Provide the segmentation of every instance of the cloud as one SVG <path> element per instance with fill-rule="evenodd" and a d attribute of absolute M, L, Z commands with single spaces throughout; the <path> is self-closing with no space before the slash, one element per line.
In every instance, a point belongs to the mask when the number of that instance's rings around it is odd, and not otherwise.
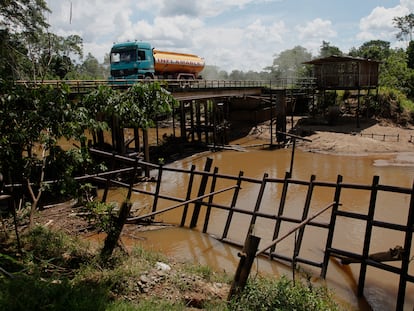
<path fill-rule="evenodd" d="M 120 32 L 130 26 L 130 17 L 132 13 L 131 4 L 130 0 L 118 0 L 117 2 L 106 0 L 101 1 L 95 0 L 84 1 L 80 0 L 58 2 L 61 1 L 52 1 L 49 5 L 53 13 L 49 16 L 52 26 L 52 30 L 61 35 L 69 33 L 67 32 L 80 34 L 86 42 L 98 41 L 111 35 L 115 32 Z"/>
<path fill-rule="evenodd" d="M 304 25 L 299 25 L 294 28 L 297 32 L 298 41 L 301 42 L 297 45 L 304 47 L 313 54 L 318 54 L 322 41 L 330 41 L 330 39 L 337 37 L 337 32 L 333 28 L 332 22 L 329 20 L 324 20 L 320 18 L 317 18 L 309 22 Z"/>
<path fill-rule="evenodd" d="M 400 3 L 401 7 L 406 8 L 409 12 L 413 12 L 414 10 L 414 1 L 412 0 L 401 0 Z M 405 13 L 408 14 L 410 13 Z"/>
<path fill-rule="evenodd" d="M 303 39 L 307 40 L 318 39 L 320 42 L 322 39 L 333 38 L 338 34 L 333 30 L 331 21 L 327 20 L 322 20 L 321 18 L 317 18 L 307 23 L 305 26 L 300 26 L 300 25 L 296 27 L 299 33 L 299 38 L 303 40 Z"/>
<path fill-rule="evenodd" d="M 165 1 L 162 8 L 160 12 L 162 16 L 168 16 L 185 15 L 190 17 L 194 16 L 195 17 L 199 16 L 200 12 L 199 2 L 191 0 L 168 0 L 170 1 Z"/>
<path fill-rule="evenodd" d="M 369 40 L 378 38 L 386 40 L 395 40 L 396 29 L 392 24 L 392 17 L 405 15 L 414 9 L 414 0 L 400 0 L 400 4 L 390 8 L 376 7 L 366 16 L 359 20 L 351 16 L 345 21 L 337 22 L 336 14 L 342 12 L 331 11 L 328 16 L 318 14 L 318 9 L 313 12 L 295 11 L 298 1 L 274 0 L 155 0 L 147 1 L 125 0 L 66 0 L 62 1 L 46 0 L 53 12 L 47 16 L 52 27 L 51 31 L 62 36 L 77 34 L 83 38 L 85 55 L 90 52 L 101 61 L 109 51 L 113 42 L 140 40 L 150 42 L 155 48 L 181 52 L 193 53 L 204 57 L 208 65 L 216 65 L 225 70 L 259 70 L 272 64 L 272 57 L 276 54 L 299 45 L 304 47 L 313 53 L 318 53 L 322 41 L 328 41 L 336 46 L 341 44 L 344 50 L 359 43 L 358 40 Z M 326 6 L 321 0 L 315 0 L 315 7 Z M 72 2 L 72 18 L 70 7 Z"/>
<path fill-rule="evenodd" d="M 360 31 L 357 35 L 358 39 L 366 41 L 379 39 L 380 40 L 390 41 L 395 38 L 397 30 L 393 24 L 393 17 L 403 16 L 409 14 L 409 9 L 405 6 L 399 5 L 392 8 L 377 7 L 367 16 L 361 19 L 359 27 Z M 406 2 L 408 3 L 410 1 L 401 1 L 401 3 Z"/>
<path fill-rule="evenodd" d="M 151 22 L 144 20 L 140 20 L 132 25 L 124 32 L 119 34 L 116 41 L 138 40 L 149 41 L 154 45 L 161 45 L 167 47 L 169 46 L 182 48 L 191 47 L 193 43 L 194 33 L 196 31 L 203 27 L 203 21 L 183 15 L 175 15 L 177 16 L 165 17 L 157 17 Z"/>

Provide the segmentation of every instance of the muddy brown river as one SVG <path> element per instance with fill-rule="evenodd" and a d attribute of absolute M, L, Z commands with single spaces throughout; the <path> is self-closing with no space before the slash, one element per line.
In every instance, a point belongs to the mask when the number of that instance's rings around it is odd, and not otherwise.
<path fill-rule="evenodd" d="M 371 185 L 374 174 L 380 176 L 380 184 L 411 188 L 414 180 L 414 154 L 362 156 L 342 156 L 305 152 L 296 149 L 292 174 L 292 179 L 309 181 L 311 174 L 316 175 L 316 181 L 336 182 L 338 174 L 342 175 L 344 183 L 362 184 Z M 181 228 L 174 226 L 166 229 L 143 232 L 135 232 L 133 226 L 127 225 L 124 243 L 128 245 L 142 244 L 147 248 L 163 252 L 176 258 L 210 266 L 214 269 L 234 274 L 239 260 L 237 254 L 241 249 L 220 242 L 215 236 L 220 235 L 227 215 L 227 211 L 213 210 L 207 234 L 201 233 L 202 223 L 196 229 Z M 320 269 L 300 264 L 301 269 L 312 275 L 312 280 L 333 289 L 337 299 L 353 310 L 395 310 L 399 279 L 397 275 L 368 266 L 363 298 L 356 296 L 360 264 L 343 265 L 333 257 L 329 263 L 326 280 L 319 279 Z M 244 176 L 261 179 L 264 173 L 268 173 L 269 177 L 282 178 L 289 169 L 291 162 L 291 149 L 272 150 L 249 148 L 243 152 L 230 150 L 193 156 L 168 165 L 172 167 L 188 169 L 194 164 L 198 170 L 202 170 L 207 156 L 213 159 L 213 166 L 219 167 L 219 173 L 237 176 L 240 170 L 244 172 Z M 405 224 L 410 200 L 410 195 L 389 195 L 378 195 L 377 204 L 376 219 Z M 360 252 L 363 245 L 365 226 L 364 221 L 337 223 L 340 234 L 336 234 L 334 244 L 350 251 Z M 374 229 L 370 250 L 380 252 L 404 243 L 403 235 L 389 230 Z M 184 198 L 188 182 L 186 175 L 168 172 L 164 172 L 162 180 L 161 193 Z M 256 260 L 252 275 L 259 273 L 270 274 L 276 277 L 282 275 L 294 276 L 290 265 L 280 261 L 270 261 L 263 257 Z M 326 232 L 317 229 L 306 232 L 301 251 L 308 257 L 319 257 L 323 251 L 319 242 L 325 239 Z M 351 211 L 366 211 L 370 196 L 345 191 L 341 197 L 344 208 Z M 289 188 L 286 213 L 294 216 L 297 205 L 303 208 L 307 187 L 293 186 Z M 243 189 L 238 200 L 238 207 L 252 210 L 257 200 L 257 186 L 247 186 Z M 249 226 L 249 217 L 235 217 L 229 231 L 229 238 L 236 240 L 244 240 L 245 228 Z M 268 188 L 261 205 L 263 209 L 277 210 L 280 185 L 273 185 Z M 312 198 L 312 211 L 318 210 L 333 200 L 333 191 L 315 191 Z M 133 209 L 143 212 L 152 206 L 152 197 L 135 194 L 132 199 L 134 203 Z M 174 224 L 180 224 L 182 209 L 178 209 L 159 216 L 157 220 Z M 414 307 L 414 285 L 408 282 L 404 310 L 412 311 Z M 260 236 L 273 229 L 262 220 L 255 228 L 255 234 Z M 294 237 L 286 239 L 277 249 L 282 253 L 293 249 Z M 120 202 L 125 198 L 126 189 L 112 191 L 110 200 Z M 138 186 L 147 190 L 154 191 L 156 183 L 145 183 Z M 166 200 L 159 200 L 158 209 L 176 204 Z M 223 201 L 231 201 L 232 191 L 227 194 L 219 194 Z M 329 221 L 329 213 L 320 215 L 317 221 Z M 414 276 L 414 263 L 409 265 L 409 274 Z M 394 262 L 390 264 L 400 268 L 401 262 Z"/>

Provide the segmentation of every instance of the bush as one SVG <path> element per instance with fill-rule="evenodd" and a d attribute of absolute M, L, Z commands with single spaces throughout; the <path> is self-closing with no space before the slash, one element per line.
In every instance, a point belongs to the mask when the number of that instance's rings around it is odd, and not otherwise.
<path fill-rule="evenodd" d="M 302 310 L 307 311 L 318 310 L 339 310 L 338 306 L 333 300 L 330 292 L 324 287 L 314 287 L 310 284 L 306 285 L 299 281 L 293 282 L 283 276 L 279 279 L 259 278 L 249 282 L 239 297 L 231 301 L 229 309 L 234 311 L 251 310 Z"/>

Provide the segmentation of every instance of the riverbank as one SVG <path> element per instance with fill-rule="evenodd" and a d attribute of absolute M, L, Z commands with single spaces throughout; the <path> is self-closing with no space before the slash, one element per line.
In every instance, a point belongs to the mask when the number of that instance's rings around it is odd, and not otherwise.
<path fill-rule="evenodd" d="M 289 118 L 286 130 L 307 140 L 297 139 L 296 146 L 304 151 L 342 155 L 362 155 L 375 154 L 400 155 L 398 158 L 406 164 L 410 163 L 414 166 L 414 125 L 408 125 L 404 127 L 384 120 L 360 120 L 358 127 L 355 118 L 342 118 L 332 125 L 316 120 L 295 117 L 292 122 Z M 268 123 L 263 123 L 251 129 L 249 137 L 265 142 L 270 142 L 270 127 Z"/>

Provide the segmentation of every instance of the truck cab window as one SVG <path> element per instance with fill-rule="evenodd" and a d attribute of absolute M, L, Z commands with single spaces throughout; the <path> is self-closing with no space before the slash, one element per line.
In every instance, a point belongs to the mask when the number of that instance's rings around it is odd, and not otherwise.
<path fill-rule="evenodd" d="M 111 63 L 118 63 L 120 60 L 120 53 L 113 52 L 112 54 L 111 52 L 111 55 L 110 59 Z"/>
<path fill-rule="evenodd" d="M 133 53 L 130 51 L 125 52 L 121 53 L 121 61 L 124 62 L 130 62 L 132 59 Z"/>
<path fill-rule="evenodd" d="M 144 60 L 146 59 L 145 55 L 145 51 L 141 50 L 139 50 L 138 53 L 138 60 Z"/>

